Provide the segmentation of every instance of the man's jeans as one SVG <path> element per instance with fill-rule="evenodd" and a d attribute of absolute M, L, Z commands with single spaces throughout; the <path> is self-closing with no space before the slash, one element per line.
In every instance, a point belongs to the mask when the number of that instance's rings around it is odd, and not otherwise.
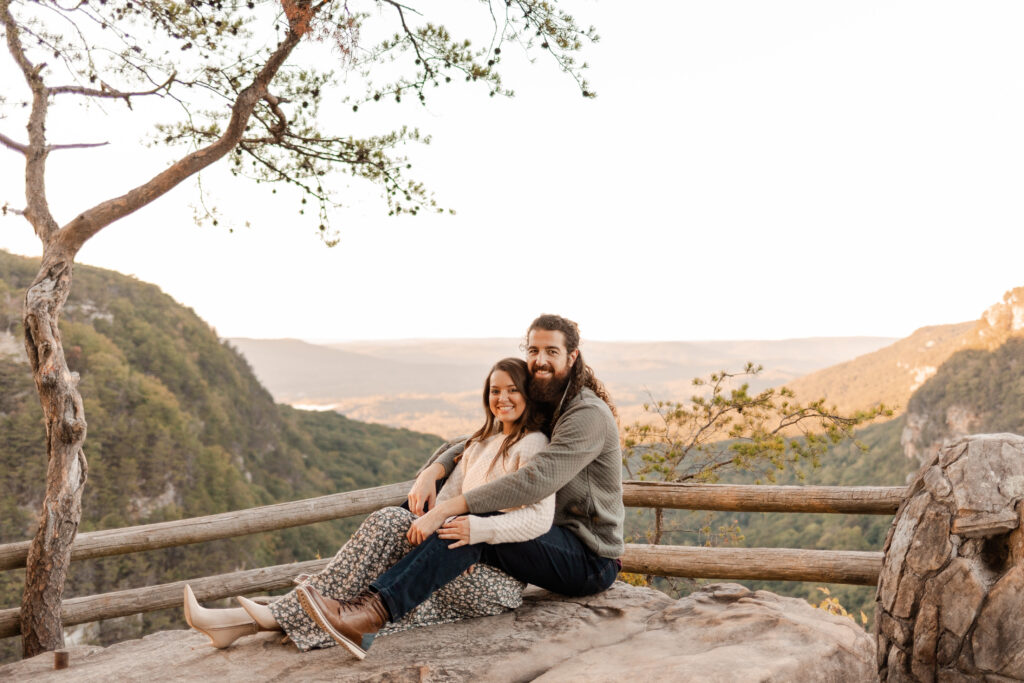
<path fill-rule="evenodd" d="M 569 529 L 553 526 L 546 534 L 529 541 L 491 545 L 484 543 L 449 549 L 448 545 L 455 541 L 441 539 L 434 533 L 370 585 L 379 592 L 391 615 L 391 621 L 396 621 L 430 596 L 434 591 L 450 582 L 475 563 L 482 562 L 498 568 L 518 579 L 562 595 L 579 596 L 594 594 L 609 588 L 617 576 L 619 565 L 615 560 L 594 555 Z"/>

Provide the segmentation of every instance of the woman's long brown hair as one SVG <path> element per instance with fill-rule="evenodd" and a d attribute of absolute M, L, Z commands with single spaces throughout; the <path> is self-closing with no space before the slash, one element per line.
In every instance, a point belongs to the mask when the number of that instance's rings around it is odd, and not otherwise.
<path fill-rule="evenodd" d="M 485 424 L 471 436 L 465 445 L 467 449 L 474 443 L 483 441 L 501 430 L 501 424 L 491 411 L 489 399 L 491 377 L 496 370 L 508 373 L 525 402 L 524 412 L 515 423 L 512 432 L 506 435 L 494 461 L 504 460 L 511 448 L 530 432 L 540 430 L 545 417 L 528 395 L 530 377 L 526 362 L 518 358 L 510 357 L 499 360 L 490 370 L 485 379 L 483 391 L 483 403 L 485 414 Z"/>

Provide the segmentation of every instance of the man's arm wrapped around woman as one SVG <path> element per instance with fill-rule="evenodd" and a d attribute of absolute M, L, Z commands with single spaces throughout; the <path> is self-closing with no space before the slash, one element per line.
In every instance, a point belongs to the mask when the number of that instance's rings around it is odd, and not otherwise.
<path fill-rule="evenodd" d="M 544 534 L 552 527 L 556 497 L 552 494 L 535 503 L 527 505 L 493 516 L 468 515 L 470 526 L 470 544 L 485 543 L 495 544 L 527 541 Z M 447 482 L 438 495 L 438 503 L 464 493 L 465 467 L 482 449 L 479 443 L 470 446 L 454 468 Z M 541 432 L 534 432 L 527 435 L 510 449 L 509 457 L 514 468 L 522 467 L 547 445 L 547 439 Z M 502 468 L 493 468 L 494 478 L 502 475 Z"/>

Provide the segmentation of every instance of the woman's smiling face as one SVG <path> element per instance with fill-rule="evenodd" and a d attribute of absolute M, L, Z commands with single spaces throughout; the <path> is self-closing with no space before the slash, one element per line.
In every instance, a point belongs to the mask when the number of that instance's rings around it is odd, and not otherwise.
<path fill-rule="evenodd" d="M 522 416 L 526 406 L 526 399 L 520 388 L 516 386 L 508 372 L 501 370 L 496 370 L 490 375 L 489 408 L 496 419 L 502 423 L 504 431 L 508 431 Z"/>

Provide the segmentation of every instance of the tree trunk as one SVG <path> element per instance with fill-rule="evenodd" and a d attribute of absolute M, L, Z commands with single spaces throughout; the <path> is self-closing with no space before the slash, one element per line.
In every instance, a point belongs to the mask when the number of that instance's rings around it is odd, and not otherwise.
<path fill-rule="evenodd" d="M 35 536 L 28 552 L 25 588 L 20 615 L 23 656 L 27 657 L 63 647 L 64 641 L 60 613 L 64 584 L 70 560 L 71 548 L 81 517 L 81 498 L 87 474 L 87 463 L 82 447 L 86 434 L 83 404 L 77 388 L 79 377 L 68 370 L 58 326 L 59 317 L 70 291 L 73 255 L 51 242 L 45 249 L 40 270 L 26 294 L 24 313 L 25 344 L 45 418 L 48 462 L 46 491 Z"/>

